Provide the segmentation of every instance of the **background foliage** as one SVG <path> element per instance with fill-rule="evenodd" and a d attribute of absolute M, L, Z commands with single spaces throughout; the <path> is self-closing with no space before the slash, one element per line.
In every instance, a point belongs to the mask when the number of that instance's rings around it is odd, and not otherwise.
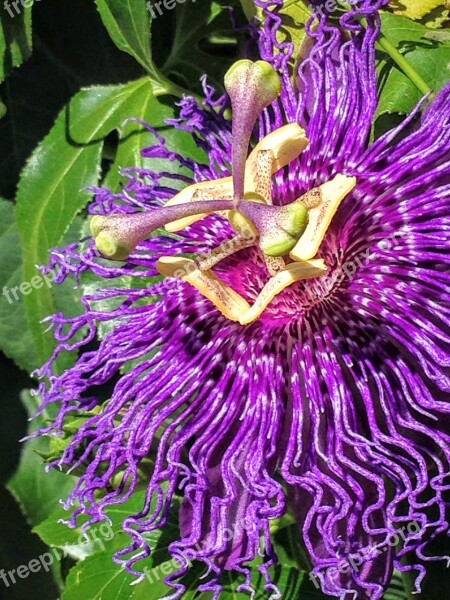
<path fill-rule="evenodd" d="M 12 288 L 37 276 L 37 264 L 47 263 L 49 248 L 78 238 L 85 222 L 84 210 L 90 196 L 83 188 L 101 183 L 117 189 L 121 181 L 119 166 L 146 164 L 139 151 L 152 140 L 150 135 L 140 124 L 124 121 L 131 116 L 146 120 L 165 135 L 171 144 L 193 158 L 203 159 L 188 135 L 168 129 L 164 119 L 176 114 L 176 102 L 184 92 L 201 95 L 200 77 L 208 72 L 209 81 L 220 89 L 224 71 L 249 45 L 243 26 L 257 14 L 252 0 L 226 2 L 208 0 L 180 3 L 153 21 L 143 0 L 45 0 L 10 17 L 4 5 L 0 9 L 0 287 Z M 163 597 L 167 590 L 161 581 L 130 586 L 132 578 L 110 560 L 115 550 L 125 544 L 119 526 L 126 506 L 109 512 L 115 537 L 100 544 L 78 545 L 79 531 L 72 531 L 58 521 L 64 515 L 58 501 L 68 495 L 75 479 L 60 472 L 44 473 L 42 457 L 59 450 L 43 439 L 19 445 L 18 440 L 27 433 L 27 417 L 35 411 L 38 401 L 25 390 L 35 385 L 29 374 L 52 353 L 53 337 L 45 333 L 40 319 L 58 310 L 73 314 L 81 291 L 69 284 L 57 288 L 44 285 L 10 304 L 4 295 L 0 296 L 0 337 L 4 416 L 0 425 L 1 484 L 0 567 L 8 571 L 37 557 L 51 547 L 70 546 L 66 557 L 48 572 L 41 570 L 7 589 L 0 581 L 0 598 L 81 599 L 125 600 Z M 438 91 L 450 78 L 450 37 L 448 4 L 440 0 L 395 1 L 383 17 L 383 35 L 433 91 Z M 399 61 L 380 44 L 378 58 L 380 103 L 373 131 L 375 137 L 399 121 L 423 96 L 416 83 L 400 66 Z M 288 520 L 277 525 L 276 544 L 282 567 L 276 567 L 276 577 L 288 600 L 323 598 L 305 575 L 309 569 L 295 526 Z M 309 13 L 307 2 L 285 0 L 282 35 L 301 46 Z M 163 569 L 168 558 L 167 545 L 176 535 L 177 524 L 175 514 L 168 528 L 151 538 L 155 551 L 148 566 Z M 450 580 L 443 567 L 430 565 L 423 594 L 414 598 L 440 599 Z M 411 597 L 411 584 L 395 575 L 385 600 L 403 600 Z M 236 579 L 230 575 L 223 596 L 225 600 L 245 598 L 236 592 Z M 188 584 L 187 599 L 196 599 L 195 572 Z M 138 494 L 129 503 L 140 505 Z M 228 5 L 234 6 L 233 22 Z"/>

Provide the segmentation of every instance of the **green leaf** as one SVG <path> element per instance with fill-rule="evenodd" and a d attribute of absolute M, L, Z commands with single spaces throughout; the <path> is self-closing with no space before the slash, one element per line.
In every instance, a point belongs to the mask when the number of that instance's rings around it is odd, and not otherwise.
<path fill-rule="evenodd" d="M 85 144 L 93 141 L 92 132 L 95 124 L 102 120 L 102 128 L 95 134 L 102 139 L 115 128 L 119 132 L 119 143 L 115 157 L 105 182 L 106 186 L 114 190 L 118 189 L 120 183 L 124 181 L 119 172 L 121 168 L 130 166 L 178 173 L 182 171 L 178 164 L 156 159 L 146 159 L 141 156 L 142 149 L 155 143 L 155 137 L 142 124 L 126 119 L 131 118 L 150 123 L 152 127 L 163 134 L 170 148 L 199 162 L 206 159 L 204 152 L 196 146 L 191 135 L 166 126 L 165 119 L 174 116 L 175 109 L 162 103 L 154 94 L 154 83 L 148 78 L 143 78 L 134 82 L 115 86 L 98 86 L 81 91 L 71 102 L 71 112 L 74 116 L 82 114 L 87 116 L 84 122 L 75 118 L 71 132 L 74 139 L 79 143 Z"/>
<path fill-rule="evenodd" d="M 139 491 L 123 504 L 109 507 L 105 512 L 112 523 L 106 522 L 88 527 L 84 533 L 81 525 L 88 520 L 88 516 L 79 516 L 77 528 L 69 528 L 64 521 L 69 519 L 72 511 L 67 511 L 61 506 L 56 509 L 43 521 L 33 528 L 33 532 L 37 534 L 48 546 L 63 548 L 68 554 L 76 559 L 85 558 L 97 553 L 105 552 L 107 547 L 111 552 L 118 548 L 125 546 L 127 542 L 123 537 L 127 537 L 122 530 L 122 521 L 129 515 L 140 511 L 145 501 L 145 491 Z M 117 536 L 121 536 L 121 540 L 112 541 Z"/>
<path fill-rule="evenodd" d="M 426 36 L 430 33 L 429 28 L 403 17 L 386 13 L 382 15 L 382 32 L 400 51 L 408 62 L 435 92 L 439 91 L 450 79 L 450 46 L 433 41 L 428 40 Z M 376 117 L 388 113 L 407 114 L 414 108 L 423 95 L 412 81 L 389 59 L 388 55 L 383 53 L 379 62 L 380 97 Z"/>
<path fill-rule="evenodd" d="M 429 28 L 434 29 L 448 27 L 448 23 L 450 22 L 450 5 L 442 3 L 439 7 L 429 13 L 420 21 Z"/>
<path fill-rule="evenodd" d="M 87 203 L 89 195 L 86 191 L 80 191 L 83 187 L 96 184 L 98 180 L 102 146 L 100 142 L 83 145 L 75 143 L 70 137 L 71 115 L 66 107 L 60 114 L 52 130 L 36 149 L 29 160 L 22 174 L 18 189 L 17 200 L 17 222 L 22 241 L 25 281 L 31 281 L 39 272 L 36 265 L 47 263 L 49 249 L 60 243 L 76 215 Z M 33 294 L 25 297 L 25 306 L 29 325 L 37 350 L 39 359 L 43 361 L 49 357 L 54 347 L 54 340 L 52 334 L 44 334 L 44 327 L 40 322 L 44 317 L 55 312 L 55 305 L 50 288 L 44 285 Z M 82 119 L 84 115 L 76 115 Z M 102 125 L 97 124 L 96 129 Z"/>
<path fill-rule="evenodd" d="M 95 0 L 99 12 L 102 20 L 112 39 L 119 49 L 131 55 L 149 72 L 154 72 L 154 67 L 151 55 L 150 34 L 151 18 L 149 10 L 147 8 L 145 0 Z"/>
<path fill-rule="evenodd" d="M 312 568 L 306 556 L 306 553 L 302 545 L 302 541 L 299 532 L 299 528 L 296 522 L 285 527 L 280 529 L 274 536 L 274 547 L 281 565 L 295 567 L 300 570 L 308 571 Z"/>
<path fill-rule="evenodd" d="M 392 8 L 394 13 L 410 19 L 421 19 L 443 4 L 443 0 L 408 0 L 408 2 L 391 2 Z"/>
<path fill-rule="evenodd" d="M 62 595 L 62 600 L 84 600 L 88 598 L 91 600 L 127 600 L 132 598 L 132 590 L 131 586 L 134 578 L 128 573 L 113 562 L 110 555 L 106 553 L 96 555 L 81 562 L 69 572 L 66 582 L 66 586 Z"/>
<path fill-rule="evenodd" d="M 178 3 L 174 12 L 176 21 L 170 53 L 162 69 L 163 73 L 176 81 L 181 81 L 183 86 L 188 89 L 192 89 L 200 80 L 204 74 L 208 73 L 208 81 L 219 88 L 223 87 L 223 76 L 231 65 L 239 56 L 239 47 L 236 32 L 231 28 L 230 13 L 222 5 L 212 0 L 205 0 L 194 2 L 188 0 L 184 3 Z M 156 28 L 153 36 L 157 36 Z"/>
<path fill-rule="evenodd" d="M 12 68 L 20 66 L 30 56 L 32 51 L 31 17 L 32 7 L 25 8 L 18 3 L 19 13 L 9 2 L 2 6 L 0 17 L 0 83 L 4 80 Z"/>
<path fill-rule="evenodd" d="M 47 518 L 34 527 L 33 531 L 48 545 L 56 547 L 76 543 L 77 539 L 82 532 L 81 525 L 89 519 L 85 516 L 79 517 L 78 526 L 74 530 L 61 521 L 69 519 L 72 511 L 66 511 L 62 506 L 58 506 Z M 114 536 L 123 532 L 122 527 L 123 520 L 133 514 L 139 513 L 145 504 L 146 490 L 138 490 L 127 500 L 121 504 L 111 505 L 105 509 L 105 513 L 110 521 L 110 523 L 105 522 L 109 529 L 108 534 L 103 536 L 106 542 L 111 542 Z M 177 517 L 173 509 L 165 531 L 170 531 L 170 536 L 177 532 Z M 150 545 L 155 548 L 162 537 L 163 531 L 157 530 L 147 535 Z M 109 546 L 109 550 L 125 546 L 125 541 L 121 546 L 116 543 Z M 174 501 L 174 507 L 178 507 L 178 500 Z M 163 549 L 158 548 L 157 552 L 167 548 L 167 545 Z M 166 559 L 169 555 L 165 555 L 161 558 Z M 87 531 L 92 531 L 92 525 Z"/>
<path fill-rule="evenodd" d="M 37 453 L 44 452 L 48 449 L 48 438 L 40 437 L 25 442 L 18 470 L 8 482 L 7 487 L 17 500 L 29 523 L 34 525 L 46 519 L 59 505 L 59 500 L 67 497 L 73 489 L 76 479 L 53 469 L 50 473 L 45 472 L 43 460 Z M 30 391 L 23 391 L 22 399 L 30 417 L 34 415 L 39 405 L 38 396 L 31 396 Z M 38 419 L 33 426 L 33 430 L 44 423 L 45 416 Z"/>
<path fill-rule="evenodd" d="M 385 12 L 381 12 L 382 33 L 396 46 L 407 43 L 415 43 L 420 42 L 427 32 L 428 30 L 426 27 L 419 23 L 414 22 L 407 18 L 402 16 L 398 16 Z"/>
<path fill-rule="evenodd" d="M 25 278 L 23 270 L 20 238 L 16 222 L 13 203 L 0 199 L 0 246 L 3 260 L 0 265 L 0 289 L 2 290 L 0 298 L 0 349 L 20 367 L 26 371 L 30 372 L 37 368 L 40 364 L 31 333 L 28 326 L 24 302 L 28 296 L 31 302 L 36 294 L 40 293 L 40 288 L 45 288 L 51 292 L 56 309 L 72 314 L 79 303 L 79 293 L 74 288 L 72 283 L 66 282 L 60 286 L 53 286 L 53 277 L 36 274 L 29 281 Z M 75 223 L 65 238 L 66 244 L 79 237 L 79 223 Z"/>
<path fill-rule="evenodd" d="M 24 263 L 24 279 L 29 282 L 37 273 L 35 265 L 47 263 L 49 249 L 60 244 L 67 229 L 77 213 L 85 207 L 90 195 L 81 189 L 96 184 L 98 180 L 104 138 L 116 128 L 119 132 L 121 141 L 111 177 L 106 182 L 116 188 L 120 180 L 118 174 L 119 166 L 128 166 L 134 163 L 141 164 L 139 154 L 142 145 L 149 143 L 151 136 L 142 125 L 133 126 L 131 136 L 123 126 L 125 119 L 131 116 L 143 116 L 162 129 L 165 117 L 173 116 L 173 110 L 164 106 L 153 95 L 152 82 L 148 77 L 130 83 L 112 86 L 101 86 L 82 90 L 61 113 L 53 129 L 34 152 L 22 174 L 17 197 L 17 221 L 22 240 Z M 43 287 L 25 298 L 27 317 L 40 361 L 46 360 L 55 346 L 52 334 L 44 334 L 40 320 L 55 311 L 55 303 L 49 288 Z M 172 129 L 168 131 L 173 140 L 172 145 L 192 156 L 198 152 L 190 135 Z M 155 165 L 148 161 L 147 166 Z"/>
<path fill-rule="evenodd" d="M 146 600 L 150 598 L 163 598 L 171 590 L 163 583 L 162 578 L 166 576 L 161 570 L 160 578 L 154 578 L 151 582 L 147 579 L 135 585 L 136 578 L 118 565 L 114 563 L 109 553 L 101 553 L 88 558 L 80 562 L 70 571 L 66 581 L 66 586 L 62 595 L 61 600 L 102 600 Z M 163 570 L 171 571 L 162 566 Z M 168 563 L 167 567 L 173 568 Z"/>
<path fill-rule="evenodd" d="M 422 97 L 422 94 L 406 75 L 394 66 L 390 71 L 383 86 L 377 111 L 377 115 L 394 112 L 402 114 L 407 114 L 413 109 Z M 450 48 L 442 47 L 423 49 L 417 49 L 407 54 L 408 61 L 427 82 L 433 90 L 440 91 L 450 79 L 449 65 L 450 61 Z"/>
<path fill-rule="evenodd" d="M 271 573 L 273 582 L 281 591 L 283 600 L 296 600 L 309 598 L 303 592 L 302 586 L 304 577 L 304 573 L 290 565 L 279 564 L 271 569 Z M 222 581 L 224 587 L 219 600 L 248 600 L 249 594 L 238 591 L 238 587 L 243 581 L 243 576 L 233 572 L 226 571 L 223 576 Z M 262 574 L 258 571 L 257 566 L 252 566 L 252 581 L 256 594 L 256 598 L 263 600 L 269 598 L 270 594 L 265 591 L 266 581 Z M 186 594 L 186 600 L 196 598 L 196 588 L 201 582 L 197 579 L 189 593 L 190 594 Z"/>
<path fill-rule="evenodd" d="M 20 239 L 15 220 L 13 203 L 0 199 L 0 251 L 2 258 L 0 265 L 0 287 L 2 291 L 0 298 L 0 347 L 3 352 L 25 370 L 31 371 L 38 365 L 38 361 L 32 338 L 27 326 L 26 316 L 23 301 L 23 296 L 18 288 L 23 282 L 22 260 L 20 246 Z"/>
<path fill-rule="evenodd" d="M 250 21 L 255 17 L 257 13 L 255 4 L 253 0 L 240 0 L 241 5 L 246 17 Z"/>
<path fill-rule="evenodd" d="M 125 179 L 120 172 L 123 167 L 132 166 L 142 169 L 146 169 L 156 172 L 161 172 L 191 175 L 191 173 L 177 163 L 163 159 L 153 158 L 144 158 L 141 154 L 142 149 L 155 144 L 155 136 L 140 124 L 130 121 L 119 132 L 119 143 L 116 155 L 105 180 L 106 186 L 113 190 L 118 190 L 120 185 Z M 131 113 L 135 116 L 150 124 L 164 136 L 168 148 L 194 160 L 199 163 L 205 163 L 207 159 L 205 152 L 196 145 L 191 135 L 185 132 L 163 126 L 159 119 L 174 116 L 174 112 L 158 102 L 153 96 L 146 99 L 144 96 L 139 112 Z M 170 185 L 176 189 L 183 187 L 183 181 L 171 181 Z"/>
<path fill-rule="evenodd" d="M 149 96 L 153 97 L 152 85 L 149 78 L 145 77 L 129 83 L 107 86 L 94 86 L 80 91 L 72 100 L 70 104 L 70 112 L 72 116 L 70 132 L 74 141 L 79 144 L 85 144 L 103 139 L 114 129 L 121 129 L 126 118 L 138 113 L 142 102 Z"/>
<path fill-rule="evenodd" d="M 167 550 L 168 544 L 178 536 L 177 513 L 178 505 L 175 503 L 167 524 L 163 531 L 155 531 L 145 537 L 152 549 L 151 556 L 139 563 L 137 568 L 142 571 L 146 567 L 146 579 L 136 585 L 132 585 L 136 579 L 112 560 L 112 555 L 117 549 L 122 548 L 129 543 L 130 537 L 122 532 L 122 520 L 130 515 L 139 512 L 145 503 L 146 491 L 137 492 L 124 504 L 108 508 L 106 512 L 112 523 L 111 527 L 112 537 L 104 542 L 104 552 L 93 554 L 76 565 L 70 572 L 67 579 L 66 587 L 61 600 L 80 600 L 85 598 L 103 600 L 145 600 L 149 598 L 162 598 L 170 591 L 163 581 L 165 577 L 176 570 L 176 565 L 170 560 L 170 556 Z M 60 535 L 48 534 L 48 525 L 36 528 L 37 532 L 45 535 L 45 541 L 60 540 Z"/>
<path fill-rule="evenodd" d="M 405 591 L 401 573 L 395 570 L 392 577 L 389 587 L 386 591 L 383 597 L 383 600 L 406 600 L 407 596 Z"/>

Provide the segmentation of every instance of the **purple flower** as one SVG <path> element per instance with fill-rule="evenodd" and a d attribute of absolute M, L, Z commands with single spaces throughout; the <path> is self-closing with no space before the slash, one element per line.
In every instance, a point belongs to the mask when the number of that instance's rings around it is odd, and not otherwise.
<path fill-rule="evenodd" d="M 371 143 L 371 130 L 377 103 L 374 44 L 379 33 L 378 11 L 387 1 L 364 0 L 339 19 L 342 31 L 325 16 L 309 32 L 312 42 L 293 82 L 289 69 L 294 59 L 292 44 L 277 41 L 282 0 L 258 0 L 266 15 L 259 53 L 282 74 L 282 95 L 259 118 L 259 139 L 292 122 L 306 129 L 309 145 L 273 178 L 272 197 L 275 206 L 284 206 L 338 175 L 356 179 L 356 186 L 343 200 L 317 253 L 328 269 L 324 276 L 296 281 L 278 293 L 255 320 L 244 326 L 224 316 L 213 302 L 182 278 L 156 279 L 160 257 L 207 253 L 234 235 L 228 220 L 213 214 L 172 235 L 156 235 L 138 243 L 126 262 L 104 261 L 90 239 L 82 251 L 73 246 L 53 253 L 50 267 L 62 266 L 60 278 L 85 276 L 86 270 L 98 277 L 94 293 L 83 297 L 84 314 L 69 319 L 59 314 L 51 318 L 59 348 L 40 374 L 51 382 L 41 386 L 44 407 L 55 402 L 61 407 L 50 431 L 61 431 L 70 415 L 97 407 L 99 386 L 109 386 L 111 397 L 77 431 L 57 464 L 84 470 L 68 503 L 79 503 L 72 520 L 84 512 L 92 523 L 105 519 L 105 507 L 126 501 L 135 491 L 143 467 L 149 478 L 145 506 L 122 523 L 134 542 L 116 556 L 134 573 L 136 563 L 151 552 L 143 534 L 164 526 L 175 494 L 183 494 L 180 516 L 180 538 L 168 548 L 173 557 L 188 556 L 204 562 L 210 571 L 199 589 L 219 595 L 221 571 L 229 568 L 245 574 L 244 591 L 253 589 L 248 563 L 259 556 L 269 595 L 280 597 L 269 571 L 276 561 L 269 526 L 292 508 L 318 582 L 326 593 L 339 597 L 381 598 L 395 569 L 416 571 L 418 589 L 425 574 L 422 562 L 437 559 L 426 548 L 437 535 L 448 530 L 444 497 L 449 488 L 449 305 L 450 87 L 445 88 L 420 114 L 419 107 L 398 127 Z M 206 99 L 202 108 L 191 98 L 182 99 L 180 117 L 169 124 L 190 133 L 210 159 L 202 165 L 168 150 L 161 136 L 142 154 L 178 164 L 186 175 L 127 168 L 128 183 L 118 195 L 99 189 L 90 211 L 96 215 L 130 215 L 143 209 L 156 215 L 161 205 L 178 193 L 180 186 L 229 176 L 232 151 L 230 124 L 223 118 L 226 98 L 217 99 L 205 83 Z M 219 278 L 252 305 L 269 279 L 268 265 L 257 247 L 248 247 L 228 256 L 213 268 Z M 62 350 L 82 350 L 76 365 L 57 376 L 52 363 Z M 180 558 L 180 569 L 166 579 L 178 599 L 184 591 L 179 579 L 189 568 Z M 402 545 L 395 547 L 391 539 L 401 531 Z M 133 286 L 123 286 L 123 278 L 134 279 Z"/>

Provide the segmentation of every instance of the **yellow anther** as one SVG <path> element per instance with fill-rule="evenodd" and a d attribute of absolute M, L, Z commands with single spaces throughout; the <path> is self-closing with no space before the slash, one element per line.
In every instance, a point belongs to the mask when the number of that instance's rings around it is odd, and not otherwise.
<path fill-rule="evenodd" d="M 222 281 L 211 271 L 204 272 L 199 270 L 194 260 L 188 258 L 170 257 L 163 257 L 158 260 L 157 265 L 158 270 L 162 275 L 181 279 L 187 282 L 197 289 L 203 296 L 210 300 L 217 309 L 228 319 L 243 324 L 248 324 L 254 321 L 259 317 L 276 295 L 297 281 L 313 278 L 323 275 L 327 269 L 322 259 L 291 264 L 271 278 L 261 291 L 252 307 L 243 297 Z"/>
<path fill-rule="evenodd" d="M 199 290 L 201 294 L 211 301 L 222 314 L 227 318 L 233 321 L 239 321 L 239 317 L 251 307 L 246 300 L 225 283 L 218 278 L 212 271 L 201 271 L 193 260 L 187 258 L 171 257 L 162 257 L 157 262 L 157 269 L 163 275 L 177 278 L 186 281 Z"/>
<path fill-rule="evenodd" d="M 273 157 L 272 174 L 276 173 L 278 170 L 287 165 L 300 155 L 309 143 L 305 130 L 295 123 L 291 123 L 281 127 L 264 137 L 256 146 L 251 153 L 247 161 L 246 176 L 252 177 L 252 170 L 255 164 L 257 153 L 261 151 L 271 150 Z"/>
<path fill-rule="evenodd" d="M 325 183 L 319 187 L 321 198 L 321 203 L 308 211 L 309 220 L 305 231 L 296 245 L 290 253 L 290 257 L 296 261 L 307 261 L 315 256 L 324 238 L 328 228 L 332 220 L 342 201 L 347 195 L 356 186 L 356 178 L 338 174 L 332 180 Z"/>

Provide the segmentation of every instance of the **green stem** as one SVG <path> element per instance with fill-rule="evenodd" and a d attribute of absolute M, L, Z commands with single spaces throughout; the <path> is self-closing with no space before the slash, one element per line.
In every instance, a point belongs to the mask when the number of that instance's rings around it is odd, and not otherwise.
<path fill-rule="evenodd" d="M 184 88 L 173 82 L 160 73 L 158 73 L 151 76 L 153 87 L 154 94 L 156 97 L 164 95 L 170 95 L 180 97 L 184 94 L 194 97 L 200 104 L 204 100 L 197 94 L 191 91 Z"/>
<path fill-rule="evenodd" d="M 270 523 L 270 530 L 272 535 L 274 535 L 280 531 L 288 527 L 296 522 L 295 516 L 290 511 L 280 518 L 275 520 Z"/>
<path fill-rule="evenodd" d="M 401 574 L 401 578 L 406 596 L 407 600 L 420 600 L 420 598 L 424 596 L 421 594 L 417 595 L 415 592 L 415 588 L 412 576 L 410 571 L 406 572 L 402 571 Z"/>
<path fill-rule="evenodd" d="M 199 95 L 187 89 L 180 86 L 166 77 L 162 72 L 153 65 L 151 69 L 148 69 L 148 76 L 152 83 L 153 92 L 155 97 L 166 95 L 170 95 L 180 97 L 185 94 L 194 97 L 200 105 L 203 101 L 203 98 Z"/>
<path fill-rule="evenodd" d="M 391 58 L 405 74 L 416 86 L 424 95 L 428 94 L 433 91 L 426 82 L 416 70 L 399 51 L 389 39 L 382 34 L 379 36 L 378 43 L 381 47 Z"/>

